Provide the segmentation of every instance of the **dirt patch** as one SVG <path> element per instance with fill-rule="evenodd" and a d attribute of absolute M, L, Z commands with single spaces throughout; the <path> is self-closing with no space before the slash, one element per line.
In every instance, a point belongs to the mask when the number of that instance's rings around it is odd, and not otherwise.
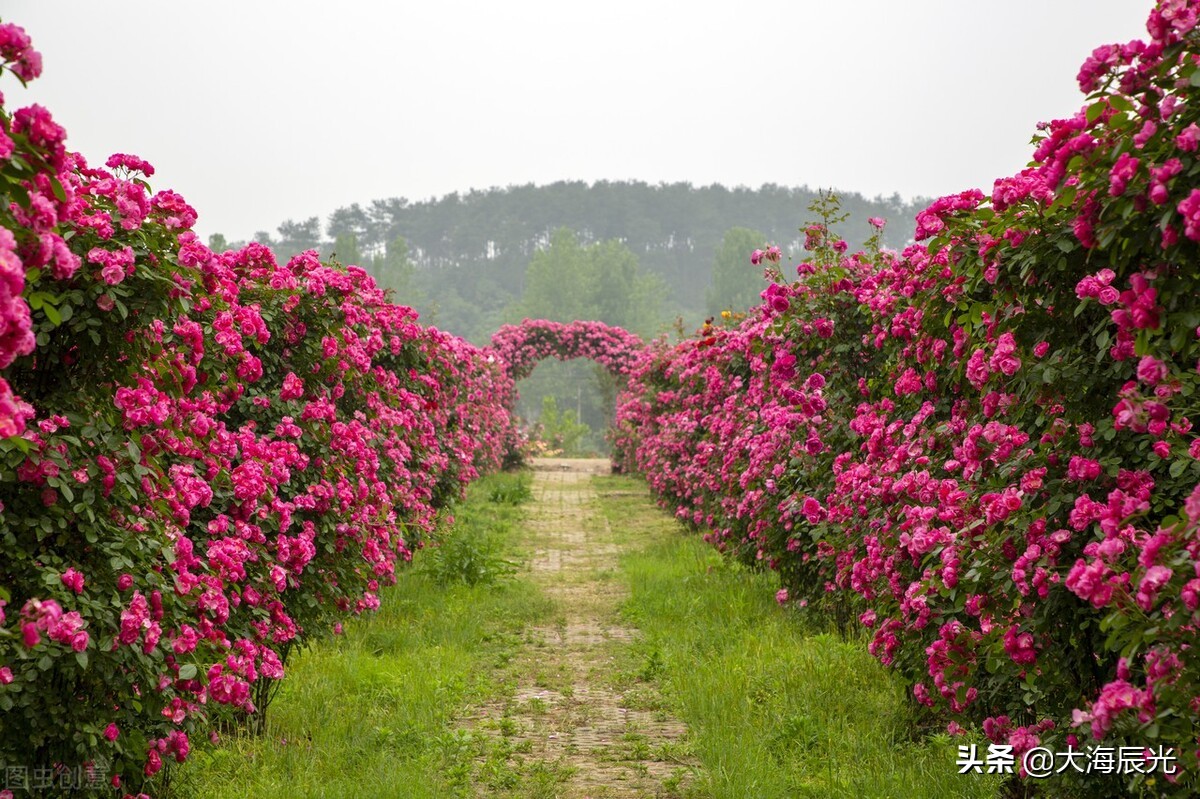
<path fill-rule="evenodd" d="M 534 553 L 530 563 L 531 575 L 558 604 L 560 616 L 557 626 L 530 629 L 527 638 L 528 656 L 514 666 L 520 676 L 509 698 L 480 707 L 469 726 L 506 740 L 513 750 L 553 765 L 563 776 L 562 790 L 554 795 L 567 799 L 616 799 L 675 796 L 694 770 L 685 752 L 686 727 L 663 711 L 652 687 L 622 677 L 629 644 L 637 639 L 637 631 L 620 624 L 616 612 L 625 592 L 612 578 L 621 552 L 603 520 L 595 516 L 590 504 L 595 495 L 589 476 L 610 473 L 609 462 L 595 459 L 535 459 L 532 503 L 527 524 Z"/>

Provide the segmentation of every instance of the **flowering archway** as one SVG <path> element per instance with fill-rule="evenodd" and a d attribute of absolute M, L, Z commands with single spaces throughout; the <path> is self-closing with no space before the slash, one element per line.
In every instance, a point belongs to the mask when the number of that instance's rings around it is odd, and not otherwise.
<path fill-rule="evenodd" d="M 510 377 L 515 381 L 529 376 L 541 360 L 551 356 L 564 361 L 582 357 L 595 361 L 619 378 L 627 375 L 646 347 L 640 337 L 623 329 L 597 321 L 576 321 L 568 323 L 526 319 L 517 325 L 503 325 L 492 337 L 491 348 L 505 366 Z"/>
<path fill-rule="evenodd" d="M 567 323 L 526 319 L 516 325 L 504 325 L 493 335 L 490 350 L 514 383 L 530 376 L 541 361 L 550 356 L 562 361 L 584 358 L 592 360 L 612 378 L 608 380 L 599 375 L 601 401 L 610 424 L 615 416 L 616 395 L 624 385 L 627 377 L 645 350 L 645 345 L 640 337 L 626 330 L 597 321 L 575 321 Z M 510 443 L 506 463 L 516 462 L 534 451 L 525 447 L 533 443 L 514 428 L 515 437 Z M 511 398 L 514 415 L 519 394 L 514 389 Z M 582 415 L 577 410 L 574 422 L 580 422 Z M 531 439 L 541 439 L 541 433 L 535 433 Z M 543 406 L 543 422 L 545 413 L 553 413 Z M 526 450 L 524 455 L 515 455 L 519 450 Z"/>

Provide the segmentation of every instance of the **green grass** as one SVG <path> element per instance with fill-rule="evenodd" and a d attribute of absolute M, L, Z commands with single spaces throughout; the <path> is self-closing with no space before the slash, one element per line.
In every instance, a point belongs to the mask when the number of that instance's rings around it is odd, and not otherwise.
<path fill-rule="evenodd" d="M 516 565 L 533 541 L 520 527 L 528 478 L 501 475 L 479 482 L 456 513 L 456 527 L 439 537 L 440 550 L 418 552 L 416 563 L 384 595 L 380 612 L 346 625 L 346 635 L 319 642 L 292 661 L 263 733 L 227 732 L 219 746 L 199 745 L 173 778 L 173 799 L 305 797 L 472 798 L 552 799 L 563 795 L 572 767 L 534 757 L 508 712 L 484 725 L 466 721 L 472 708 L 510 704 L 518 683 L 557 686 L 562 678 L 540 654 L 529 628 L 553 626 L 562 613 Z M 957 775 L 955 740 L 919 735 L 901 687 L 866 653 L 865 642 L 816 631 L 801 615 L 775 605 L 773 575 L 753 573 L 724 559 L 653 506 L 642 482 L 626 477 L 596 478 L 598 515 L 588 523 L 606 525 L 606 538 L 628 550 L 619 567 L 600 576 L 631 589 L 620 610 L 626 624 L 641 630 L 633 642 L 616 642 L 592 678 L 622 692 L 629 706 L 685 721 L 690 732 L 681 740 L 659 745 L 634 732 L 605 749 L 608 758 L 658 759 L 680 764 L 659 795 L 699 799 L 782 799 L 856 797 L 997 797 L 998 778 Z M 531 719 L 549 710 L 535 697 L 518 709 Z"/>
<path fill-rule="evenodd" d="M 865 642 L 813 631 L 796 613 L 776 606 L 773 575 L 753 572 L 725 559 L 697 538 L 685 536 L 675 521 L 654 509 L 642 482 L 626 477 L 596 478 L 600 509 L 614 532 L 635 546 L 622 565 L 632 593 L 623 608 L 629 622 L 644 631 L 627 666 L 631 678 L 656 682 L 671 712 L 690 726 L 690 750 L 699 763 L 698 777 L 687 795 L 717 799 L 831 799 L 835 797 L 996 797 L 1001 782 L 995 777 L 957 775 L 955 741 L 940 735 L 921 741 L 901 688 L 866 651 Z"/>
<path fill-rule="evenodd" d="M 498 791 L 527 786 L 534 790 L 513 795 L 534 795 L 544 775 L 529 773 L 483 734 L 455 728 L 464 709 L 502 694 L 512 676 L 505 669 L 523 645 L 522 630 L 549 617 L 552 606 L 530 582 L 514 578 L 506 561 L 517 545 L 521 510 L 511 500 L 522 492 L 511 475 L 497 475 L 472 487 L 468 501 L 456 510 L 457 524 L 441 543 L 452 553 L 449 558 L 418 551 L 414 568 L 403 571 L 397 585 L 384 591 L 380 612 L 346 625 L 346 635 L 319 642 L 290 663 L 278 697 L 271 706 L 265 734 L 228 733 L 218 747 L 200 746 L 174 777 L 172 795 L 183 798 L 358 797 L 472 797 L 471 783 L 493 784 Z"/>

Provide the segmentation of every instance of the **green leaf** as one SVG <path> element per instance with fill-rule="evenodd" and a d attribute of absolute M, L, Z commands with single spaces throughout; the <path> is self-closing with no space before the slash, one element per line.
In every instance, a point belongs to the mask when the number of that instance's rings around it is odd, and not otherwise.
<path fill-rule="evenodd" d="M 188 680 L 195 678 L 198 669 L 194 663 L 187 663 L 180 667 L 179 672 L 179 679 Z"/>
<path fill-rule="evenodd" d="M 67 196 L 61 183 L 57 178 L 52 175 L 51 174 L 50 179 L 51 188 L 54 195 L 60 202 L 67 202 Z"/>
<path fill-rule="evenodd" d="M 61 324 L 63 320 L 61 315 L 55 306 L 48 304 L 44 304 L 42 308 L 43 312 L 50 323 L 56 327 Z"/>
<path fill-rule="evenodd" d="M 86 669 L 88 665 L 88 653 L 85 651 L 75 652 L 75 658 L 77 662 L 81 668 Z"/>
<path fill-rule="evenodd" d="M 1133 104 L 1123 96 L 1119 95 L 1111 95 L 1108 99 L 1109 105 L 1118 111 L 1131 112 L 1135 110 Z"/>
<path fill-rule="evenodd" d="M 1192 72 L 1189 81 L 1192 86 L 1196 87 L 1200 87 L 1200 68 L 1198 68 Z"/>

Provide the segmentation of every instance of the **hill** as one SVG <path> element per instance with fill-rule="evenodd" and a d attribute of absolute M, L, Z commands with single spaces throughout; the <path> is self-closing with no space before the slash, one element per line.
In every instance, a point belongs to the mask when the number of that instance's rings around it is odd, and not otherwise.
<path fill-rule="evenodd" d="M 582 244 L 618 239 L 638 258 L 643 272 L 659 276 L 666 288 L 662 312 L 664 326 L 679 315 L 690 327 L 705 316 L 705 292 L 711 282 L 715 255 L 726 231 L 736 227 L 755 228 L 795 257 L 800 251 L 800 229 L 813 215 L 806 209 L 819 196 L 817 190 L 766 185 L 757 188 L 601 181 L 591 184 L 580 181 L 479 190 L 416 202 L 401 197 L 338 208 L 323 226 L 318 217 L 280 223 L 275 234 L 260 231 L 255 238 L 274 247 L 281 257 L 313 247 L 344 262 L 361 264 L 436 325 L 482 344 L 503 321 L 513 321 L 514 305 L 523 293 L 525 273 L 533 253 L 547 246 L 554 230 L 565 227 L 575 231 Z M 867 199 L 857 194 L 841 194 L 842 208 L 851 215 L 842 232 L 853 248 L 869 235 L 867 217 L 882 216 L 892 223 L 884 242 L 900 249 L 912 231 L 911 220 L 924 201 L 905 202 L 899 197 Z"/>

